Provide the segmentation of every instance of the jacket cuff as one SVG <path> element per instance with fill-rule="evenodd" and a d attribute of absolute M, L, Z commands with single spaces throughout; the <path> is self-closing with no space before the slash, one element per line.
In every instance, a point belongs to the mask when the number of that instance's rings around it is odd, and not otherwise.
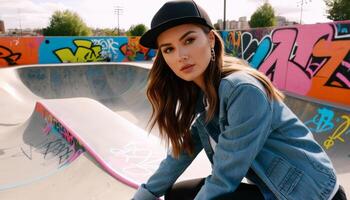
<path fill-rule="evenodd" d="M 135 200 L 156 200 L 159 199 L 148 190 L 145 187 L 143 183 L 138 189 L 134 195 L 133 198 Z"/>

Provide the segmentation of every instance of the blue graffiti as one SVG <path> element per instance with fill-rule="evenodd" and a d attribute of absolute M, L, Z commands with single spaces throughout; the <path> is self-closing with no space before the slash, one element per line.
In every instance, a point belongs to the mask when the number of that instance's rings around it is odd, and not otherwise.
<path fill-rule="evenodd" d="M 230 33 L 229 31 L 221 31 L 220 33 L 225 45 L 224 44 L 225 48 L 225 52 L 230 55 L 233 56 L 240 57 L 240 52 L 239 54 L 238 49 L 235 49 L 235 48 L 231 41 L 235 39 L 233 38 L 231 38 Z"/>
<path fill-rule="evenodd" d="M 350 32 L 350 25 L 348 24 L 342 24 L 338 23 L 340 24 L 335 24 L 337 28 L 338 35 L 342 35 L 349 34 Z"/>
<path fill-rule="evenodd" d="M 262 40 L 259 45 L 251 61 L 250 60 L 250 64 L 253 68 L 258 69 L 258 68 L 261 64 L 265 58 L 266 58 L 270 51 L 272 46 L 272 44 L 270 36 L 268 36 L 263 39 Z"/>
<path fill-rule="evenodd" d="M 334 116 L 334 112 L 333 111 L 326 108 L 320 108 L 322 109 L 318 109 L 318 114 L 315 116 L 310 120 L 304 123 L 310 128 L 310 130 L 316 133 L 319 133 L 329 131 L 333 129 L 334 127 L 334 125 L 332 121 Z"/>

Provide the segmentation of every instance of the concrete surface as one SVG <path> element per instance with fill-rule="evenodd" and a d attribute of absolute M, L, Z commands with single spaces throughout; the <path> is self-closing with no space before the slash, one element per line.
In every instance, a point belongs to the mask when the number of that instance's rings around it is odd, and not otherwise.
<path fill-rule="evenodd" d="M 140 128 L 145 129 L 150 112 L 150 106 L 145 96 L 145 89 L 149 63 L 95 63 L 91 64 L 70 64 L 27 66 L 0 69 L 0 158 L 1 162 L 0 169 L 0 199 L 12 200 L 17 199 L 94 199 L 98 200 L 107 199 L 129 199 L 135 190 L 120 183 L 107 173 L 85 152 L 74 161 L 68 164 L 63 161 L 69 156 L 69 146 L 54 135 L 46 136 L 42 134 L 29 135 L 32 133 L 42 133 L 42 129 L 45 125 L 45 121 L 33 112 L 36 100 L 47 99 L 81 97 L 87 97 L 97 100 L 119 115 L 125 118 Z M 334 125 L 344 129 L 341 136 L 345 141 L 334 140 L 334 145 L 327 150 L 337 170 L 339 179 L 349 194 L 350 188 L 350 154 L 348 141 L 350 136 L 344 128 L 349 128 L 345 121 L 349 115 L 349 109 L 345 107 L 330 105 L 323 102 L 316 103 L 315 100 L 289 95 L 286 102 L 297 115 L 304 121 L 315 120 L 309 126 L 317 126 L 319 110 L 325 108 L 334 112 L 334 120 L 339 120 Z M 334 133 L 334 129 L 314 134 L 316 139 L 321 145 Z M 56 149 L 49 145 L 56 144 Z"/>

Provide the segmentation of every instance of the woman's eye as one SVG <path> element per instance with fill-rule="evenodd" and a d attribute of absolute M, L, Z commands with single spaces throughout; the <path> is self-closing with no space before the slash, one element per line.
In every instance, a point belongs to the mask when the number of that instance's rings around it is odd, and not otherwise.
<path fill-rule="evenodd" d="M 165 48 L 163 51 L 163 53 L 169 53 L 174 49 L 170 47 L 169 48 Z"/>
<path fill-rule="evenodd" d="M 185 44 L 190 44 L 196 39 L 192 38 L 188 38 L 190 39 L 185 40 Z"/>

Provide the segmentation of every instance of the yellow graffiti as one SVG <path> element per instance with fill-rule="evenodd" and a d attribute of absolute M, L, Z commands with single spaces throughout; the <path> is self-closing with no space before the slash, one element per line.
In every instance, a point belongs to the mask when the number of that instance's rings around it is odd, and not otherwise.
<path fill-rule="evenodd" d="M 326 149 L 328 149 L 332 147 L 337 139 L 342 142 L 345 142 L 341 135 L 345 133 L 350 126 L 350 117 L 348 116 L 343 115 L 342 117 L 344 120 L 344 121 L 335 131 L 327 140 L 325 140 L 323 144 Z"/>
<path fill-rule="evenodd" d="M 100 54 L 102 49 L 101 46 L 97 45 L 94 46 L 92 42 L 88 40 L 75 40 L 73 42 L 77 48 L 76 52 L 74 54 L 73 52 L 70 48 L 66 48 L 60 49 L 55 51 L 55 53 L 63 63 L 70 62 L 93 62 L 104 61 Z"/>

